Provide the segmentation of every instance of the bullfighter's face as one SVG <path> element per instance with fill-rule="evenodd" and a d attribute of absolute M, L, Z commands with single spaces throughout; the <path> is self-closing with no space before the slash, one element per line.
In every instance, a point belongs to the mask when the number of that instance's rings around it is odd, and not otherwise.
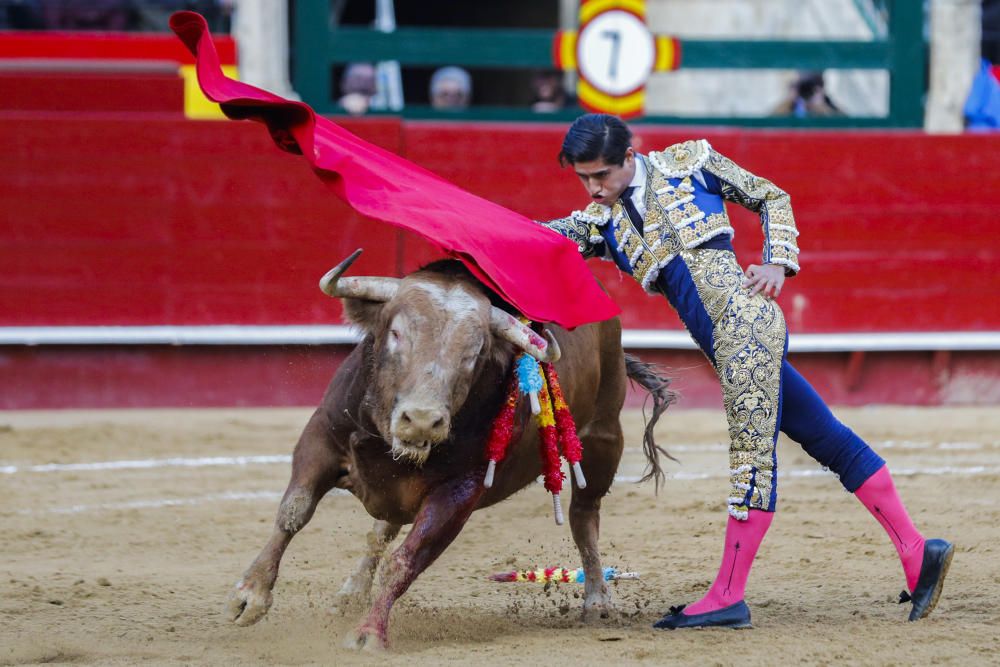
<path fill-rule="evenodd" d="M 588 193 L 596 203 L 610 207 L 620 197 L 635 175 L 635 152 L 630 146 L 626 151 L 624 160 L 621 165 L 609 164 L 601 158 L 594 160 L 574 163 L 572 166 Z"/>

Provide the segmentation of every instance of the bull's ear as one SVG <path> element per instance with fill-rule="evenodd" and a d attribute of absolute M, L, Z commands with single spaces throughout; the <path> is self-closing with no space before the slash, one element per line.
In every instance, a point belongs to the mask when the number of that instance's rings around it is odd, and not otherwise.
<path fill-rule="evenodd" d="M 488 361 L 501 369 L 505 368 L 510 364 L 510 360 L 516 355 L 518 351 L 512 343 L 498 336 L 492 336 L 491 344 L 488 354 Z"/>
<path fill-rule="evenodd" d="M 379 322 L 385 302 L 354 298 L 341 298 L 344 308 L 344 317 L 353 324 L 367 332 L 374 330 Z"/>

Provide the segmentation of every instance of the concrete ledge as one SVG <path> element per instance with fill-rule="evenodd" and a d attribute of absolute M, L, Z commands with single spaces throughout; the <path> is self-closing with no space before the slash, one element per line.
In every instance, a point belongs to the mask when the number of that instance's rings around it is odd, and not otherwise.
<path fill-rule="evenodd" d="M 0 345 L 36 346 L 41 345 L 350 345 L 361 341 L 360 333 L 352 327 L 344 325 L 276 325 L 270 326 L 216 325 L 212 326 L 104 326 L 0 327 Z M 790 352 L 809 353 L 865 351 L 870 352 L 931 351 L 987 351 L 1000 350 L 1000 331 L 978 332 L 917 332 L 792 334 L 789 344 Z M 625 329 L 623 333 L 623 346 L 627 349 L 659 349 L 692 350 L 696 347 L 686 331 Z"/>

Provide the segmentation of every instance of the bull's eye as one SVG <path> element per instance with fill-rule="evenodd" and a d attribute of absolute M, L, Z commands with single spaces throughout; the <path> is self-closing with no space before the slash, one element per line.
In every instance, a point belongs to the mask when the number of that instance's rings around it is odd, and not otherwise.
<path fill-rule="evenodd" d="M 390 329 L 388 334 L 387 345 L 388 350 L 392 353 L 396 353 L 400 347 L 401 339 L 401 335 L 397 329 Z"/>
<path fill-rule="evenodd" d="M 464 368 L 471 369 L 475 367 L 476 363 L 481 356 L 485 345 L 485 341 L 481 341 L 475 352 L 467 355 L 462 358 L 462 364 Z"/>

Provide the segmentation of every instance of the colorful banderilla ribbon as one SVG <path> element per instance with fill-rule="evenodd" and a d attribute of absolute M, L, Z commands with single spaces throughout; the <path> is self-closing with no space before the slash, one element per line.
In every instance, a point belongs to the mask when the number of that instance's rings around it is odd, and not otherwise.
<path fill-rule="evenodd" d="M 574 420 L 566 402 L 554 365 L 546 362 L 543 366 L 545 377 L 547 381 L 552 399 L 556 426 L 563 455 L 570 464 L 577 482 L 577 486 L 582 489 L 586 487 L 586 481 L 580 463 L 583 451 L 582 444 L 577 434 Z"/>
<path fill-rule="evenodd" d="M 486 451 L 488 462 L 487 470 L 484 480 L 484 486 L 489 489 L 493 484 L 496 465 L 505 458 L 508 448 L 513 437 L 514 425 L 514 420 L 519 394 L 517 372 L 512 372 L 509 378 L 505 401 L 493 422 L 489 436 L 487 440 Z"/>
<path fill-rule="evenodd" d="M 504 403 L 494 420 L 486 444 L 487 467 L 483 485 L 489 489 L 494 483 L 496 467 L 505 457 L 514 435 L 514 423 L 518 401 L 521 394 L 529 395 L 539 434 L 539 448 L 544 486 L 552 495 L 555 520 L 558 525 L 565 523 L 561 500 L 561 493 L 564 476 L 561 469 L 560 451 L 569 463 L 579 488 L 585 488 L 587 484 L 581 466 L 582 444 L 578 436 L 573 418 L 565 399 L 554 365 L 550 363 L 540 364 L 529 355 L 521 354 L 515 361 L 508 381 Z"/>
<path fill-rule="evenodd" d="M 533 582 L 546 584 L 551 583 L 585 583 L 585 573 L 583 568 L 568 569 L 557 567 L 532 570 L 515 571 L 493 574 L 489 577 L 492 581 L 503 582 Z M 603 581 L 639 579 L 639 574 L 635 572 L 621 572 L 613 567 L 603 567 Z"/>
<path fill-rule="evenodd" d="M 558 446 L 558 432 L 556 428 L 552 403 L 547 384 L 543 381 L 539 396 L 541 411 L 536 417 L 539 434 L 539 452 L 541 457 L 543 482 L 545 488 L 552 494 L 553 508 L 556 525 L 563 525 L 564 518 L 561 500 L 562 483 L 564 478 Z M 544 379 L 542 370 L 538 368 L 538 374 Z"/>

